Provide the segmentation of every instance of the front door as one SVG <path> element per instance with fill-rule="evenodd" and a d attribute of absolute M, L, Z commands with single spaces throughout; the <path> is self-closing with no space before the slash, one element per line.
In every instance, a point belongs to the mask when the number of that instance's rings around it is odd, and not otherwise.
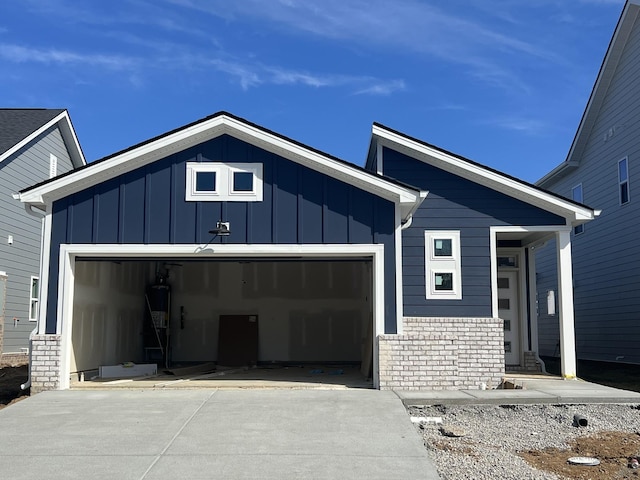
<path fill-rule="evenodd" d="M 498 310 L 499 316 L 504 322 L 504 335 L 505 363 L 508 365 L 520 365 L 520 316 L 518 277 L 518 271 L 498 271 L 497 283 L 498 289 Z"/>

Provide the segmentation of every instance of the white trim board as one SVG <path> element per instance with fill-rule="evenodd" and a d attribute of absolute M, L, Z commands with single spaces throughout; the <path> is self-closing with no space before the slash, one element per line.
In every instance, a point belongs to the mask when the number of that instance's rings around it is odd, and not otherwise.
<path fill-rule="evenodd" d="M 198 144 L 226 134 L 280 156 L 389 200 L 401 204 L 403 213 L 403 220 L 407 220 L 425 197 L 417 190 L 402 186 L 343 162 L 334 159 L 225 113 L 220 113 L 196 123 L 168 134 L 64 176 L 22 191 L 19 195 L 20 201 L 33 204 L 49 204 L 54 201 L 143 166 Z"/>
<path fill-rule="evenodd" d="M 43 125 L 12 147 L 0 155 L 0 163 L 29 143 L 57 123 L 62 135 L 69 150 L 72 162 L 76 168 L 87 164 L 81 149 L 67 111 L 65 110 L 48 122 Z"/>
<path fill-rule="evenodd" d="M 60 380 L 61 389 L 69 388 L 71 352 L 71 341 L 74 295 L 75 258 L 79 257 L 128 258 L 153 258 L 167 256 L 178 258 L 226 258 L 243 256 L 250 257 L 303 257 L 312 258 L 333 257 L 349 258 L 366 256 L 372 259 L 373 320 L 373 374 L 374 388 L 379 388 L 379 380 L 377 356 L 377 337 L 384 332 L 384 244 L 367 244 L 349 245 L 345 244 L 305 245 L 270 245 L 266 244 L 252 245 L 176 245 L 165 244 L 159 245 L 126 245 L 92 244 L 64 245 L 60 246 L 58 284 L 58 300 L 56 322 L 56 334 L 61 335 L 62 346 Z M 401 322 L 402 318 L 397 318 L 396 322 Z"/>
<path fill-rule="evenodd" d="M 450 154 L 437 148 L 426 145 L 419 141 L 393 131 L 380 125 L 374 125 L 372 131 L 372 142 L 400 152 L 425 163 L 429 164 L 453 174 L 500 192 L 563 217 L 573 224 L 581 223 L 593 219 L 595 215 L 594 211 L 588 207 L 579 205 L 544 191 L 534 186 Z"/>

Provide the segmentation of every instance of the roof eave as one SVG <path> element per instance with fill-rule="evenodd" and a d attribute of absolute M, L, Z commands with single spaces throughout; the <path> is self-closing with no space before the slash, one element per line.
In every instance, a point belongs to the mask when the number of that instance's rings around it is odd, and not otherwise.
<path fill-rule="evenodd" d="M 590 208 L 565 199 L 527 183 L 505 175 L 493 170 L 424 143 L 378 124 L 374 124 L 372 132 L 373 142 L 398 149 L 419 160 L 433 165 L 444 170 L 548 211 L 565 218 L 569 224 L 576 221 L 587 221 L 594 218 L 594 211 Z"/>
<path fill-rule="evenodd" d="M 49 204 L 58 199 L 69 195 L 116 176 L 141 167 L 172 154 L 224 134 L 228 134 L 273 153 L 344 181 L 391 201 L 414 208 L 414 204 L 422 202 L 420 191 L 391 181 L 341 161 L 337 161 L 325 155 L 228 114 L 222 112 L 199 122 L 171 132 L 152 141 L 122 152 L 79 170 L 24 190 L 20 194 L 20 201 L 37 205 Z"/>

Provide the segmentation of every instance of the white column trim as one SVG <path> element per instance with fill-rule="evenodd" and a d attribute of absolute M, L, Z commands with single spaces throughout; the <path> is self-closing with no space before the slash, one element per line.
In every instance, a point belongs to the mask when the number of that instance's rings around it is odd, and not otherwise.
<path fill-rule="evenodd" d="M 50 255 L 52 215 L 49 206 L 48 210 L 42 219 L 42 229 L 41 240 L 39 282 L 39 298 L 37 324 L 36 326 L 38 334 L 45 334 L 46 330 L 46 321 L 48 294 L 49 280 Z"/>
<path fill-rule="evenodd" d="M 403 271 L 402 256 L 402 227 L 400 206 L 396 203 L 395 208 L 395 222 L 396 227 L 394 232 L 395 236 L 395 278 L 396 300 L 396 333 L 400 335 L 403 333 L 403 280 L 402 275 Z"/>
<path fill-rule="evenodd" d="M 576 377 L 577 370 L 576 359 L 575 334 L 573 294 L 573 284 L 571 250 L 571 241 L 570 230 L 556 232 L 557 247 L 558 283 L 558 294 L 560 337 L 561 371 L 563 378 L 568 379 L 572 379 Z"/>

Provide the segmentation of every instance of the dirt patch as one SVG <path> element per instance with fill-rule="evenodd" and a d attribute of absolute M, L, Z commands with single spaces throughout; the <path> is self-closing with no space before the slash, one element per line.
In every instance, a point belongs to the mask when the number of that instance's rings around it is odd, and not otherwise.
<path fill-rule="evenodd" d="M 9 366 L 0 369 L 0 409 L 5 407 L 25 398 L 29 395 L 29 390 L 24 391 L 20 389 L 20 385 L 26 382 L 28 378 L 28 365 L 23 365 L 21 366 Z"/>
<path fill-rule="evenodd" d="M 640 434 L 627 432 L 609 432 L 605 431 L 592 435 L 578 438 L 569 442 L 570 448 L 566 449 L 547 448 L 542 450 L 522 452 L 520 454 L 529 464 L 540 470 L 551 472 L 561 477 L 574 480 L 605 479 L 640 479 L 640 469 L 632 469 L 628 467 L 630 457 L 635 457 L 640 454 Z M 600 465 L 590 466 L 570 465 L 567 460 L 571 457 L 593 457 L 601 461 Z"/>

